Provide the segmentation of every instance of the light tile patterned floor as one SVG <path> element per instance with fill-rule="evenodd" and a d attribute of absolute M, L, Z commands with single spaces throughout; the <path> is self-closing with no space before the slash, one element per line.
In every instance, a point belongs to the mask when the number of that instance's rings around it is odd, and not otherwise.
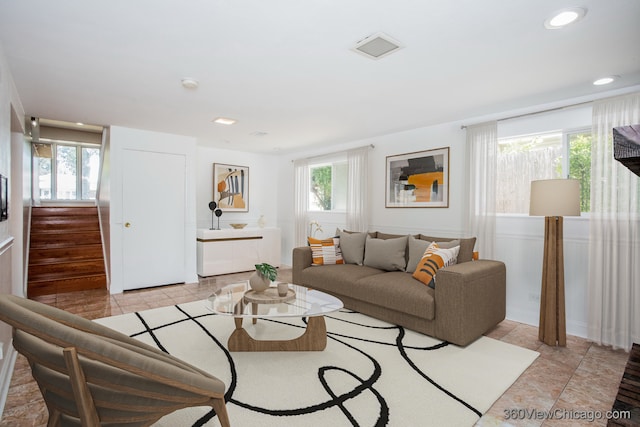
<path fill-rule="evenodd" d="M 540 352 L 540 356 L 478 422 L 475 426 L 606 426 L 606 419 L 597 419 L 593 421 L 576 419 L 570 420 L 566 417 L 580 418 L 601 411 L 605 413 L 611 409 L 629 353 L 599 346 L 577 337 L 568 337 L 567 348 L 550 347 L 537 340 L 537 328 L 506 320 L 487 334 L 487 336 Z M 88 318 L 93 319 L 204 299 L 224 285 L 247 279 L 250 273 L 240 273 L 200 279 L 199 283 L 165 286 L 110 295 L 105 291 L 88 291 L 39 297 L 37 300 Z M 16 365 L 0 426 L 46 426 L 47 412 L 36 384 L 32 379 L 26 359 L 19 355 Z M 291 281 L 291 269 L 280 268 L 278 280 Z M 544 411 L 563 416 L 565 420 L 548 420 L 541 417 Z"/>

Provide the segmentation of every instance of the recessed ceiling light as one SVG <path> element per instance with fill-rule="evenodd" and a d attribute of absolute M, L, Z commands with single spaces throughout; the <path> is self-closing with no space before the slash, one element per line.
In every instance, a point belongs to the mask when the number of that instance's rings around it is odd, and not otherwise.
<path fill-rule="evenodd" d="M 600 78 L 594 81 L 593 84 L 594 85 L 598 86 L 610 84 L 616 80 L 617 76 L 608 76 L 606 77 Z"/>
<path fill-rule="evenodd" d="M 197 80 L 190 78 L 185 78 L 181 80 L 181 82 L 182 86 L 187 89 L 195 89 L 199 86 L 199 82 Z"/>
<path fill-rule="evenodd" d="M 214 118 L 213 122 L 218 124 L 227 125 L 231 125 L 236 123 L 238 121 L 237 120 L 229 118 L 221 117 L 219 117 L 215 119 Z"/>
<path fill-rule="evenodd" d="M 570 8 L 568 9 L 564 9 L 557 12 L 552 16 L 546 20 L 544 24 L 547 29 L 558 29 L 563 28 L 568 25 L 576 22 L 583 18 L 586 14 L 587 10 L 583 8 Z"/>
<path fill-rule="evenodd" d="M 80 122 L 76 122 L 76 125 L 80 126 L 84 126 L 84 123 Z"/>

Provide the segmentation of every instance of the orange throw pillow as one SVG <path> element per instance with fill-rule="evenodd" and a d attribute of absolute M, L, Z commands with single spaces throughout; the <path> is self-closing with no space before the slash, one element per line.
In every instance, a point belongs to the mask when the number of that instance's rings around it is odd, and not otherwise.
<path fill-rule="evenodd" d="M 342 264 L 344 263 L 339 244 L 339 238 L 337 237 L 322 240 L 308 237 L 308 242 L 312 252 L 312 265 L 316 266 L 321 265 L 338 264 Z"/>
<path fill-rule="evenodd" d="M 415 270 L 413 277 L 425 284 L 435 289 L 435 277 L 438 270 L 443 267 L 456 264 L 460 246 L 449 249 L 440 248 L 436 242 L 432 242 L 424 253 Z"/>

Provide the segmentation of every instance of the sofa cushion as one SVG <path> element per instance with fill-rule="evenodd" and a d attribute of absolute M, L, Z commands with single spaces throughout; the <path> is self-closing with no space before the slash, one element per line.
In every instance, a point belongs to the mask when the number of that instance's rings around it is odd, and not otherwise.
<path fill-rule="evenodd" d="M 434 290 L 425 286 L 410 275 L 400 271 L 395 271 L 369 276 L 359 279 L 349 291 L 351 297 L 374 304 L 383 306 L 387 308 L 429 320 L 433 320 L 435 316 L 434 295 Z"/>
<path fill-rule="evenodd" d="M 408 236 L 408 260 L 406 270 L 409 273 L 414 273 L 418 264 L 429 246 L 432 242 L 430 241 L 418 239 L 411 235 Z M 437 241 L 438 246 L 442 248 L 449 249 L 460 245 L 460 239 L 448 241 Z"/>
<path fill-rule="evenodd" d="M 472 237 L 470 238 L 463 238 L 459 239 L 460 243 L 460 250 L 458 256 L 457 262 L 460 263 L 471 261 L 473 256 L 473 250 L 476 241 L 476 237 Z M 420 234 L 420 240 L 426 240 L 431 242 L 435 241 L 440 242 L 456 240 L 453 238 L 442 238 L 424 235 Z"/>
<path fill-rule="evenodd" d="M 342 265 L 329 265 L 305 268 L 301 273 L 301 284 L 307 284 L 311 287 L 335 295 L 339 298 L 343 295 L 350 298 L 364 301 L 374 305 L 383 306 L 400 312 L 407 313 L 432 321 L 435 315 L 434 296 L 434 290 L 426 287 L 410 275 L 400 271 L 388 272 L 366 266 L 359 266 L 352 264 L 344 264 Z"/>
<path fill-rule="evenodd" d="M 380 232 L 376 232 L 376 238 L 385 240 L 389 239 L 393 239 L 406 236 L 406 234 L 392 234 Z M 419 237 L 419 235 L 414 236 L 417 237 Z"/>
<path fill-rule="evenodd" d="M 426 250 L 413 275 L 414 278 L 434 289 L 435 285 L 435 279 L 437 271 L 441 268 L 456 264 L 458 254 L 460 248 L 459 246 L 449 249 L 440 248 L 436 242 L 432 242 Z"/>
<path fill-rule="evenodd" d="M 404 271 L 406 267 L 405 253 L 407 245 L 407 236 L 389 239 L 375 239 L 367 237 L 365 246 L 364 265 L 388 271 L 395 271 L 397 270 Z"/>
<path fill-rule="evenodd" d="M 328 291 L 332 293 L 345 294 L 347 288 L 351 287 L 353 283 L 362 278 L 382 273 L 384 271 L 366 266 L 360 266 L 353 264 L 343 264 L 341 265 L 329 265 L 318 267 L 308 267 L 302 270 L 300 284 L 309 286 L 322 291 Z"/>
<path fill-rule="evenodd" d="M 364 260 L 365 242 L 367 238 L 367 233 L 361 232 L 363 233 L 354 232 L 340 231 L 339 234 L 341 249 L 345 263 L 352 264 L 362 265 Z"/>
<path fill-rule="evenodd" d="M 328 264 L 343 264 L 343 259 L 340 248 L 340 243 L 339 238 L 319 239 L 308 237 L 308 242 L 312 252 L 312 265 L 316 266 Z"/>
<path fill-rule="evenodd" d="M 459 240 L 461 248 L 458 257 L 458 263 L 466 262 L 472 260 L 473 252 L 475 245 L 476 237 L 456 239 L 458 238 L 449 238 L 429 236 L 428 235 L 418 234 L 413 237 L 430 242 L 435 241 L 439 243 L 444 242 L 449 242 L 455 240 Z M 383 239 L 387 239 L 401 237 L 401 235 L 377 232 L 377 238 Z M 408 250 L 407 252 L 407 258 L 409 255 Z"/>

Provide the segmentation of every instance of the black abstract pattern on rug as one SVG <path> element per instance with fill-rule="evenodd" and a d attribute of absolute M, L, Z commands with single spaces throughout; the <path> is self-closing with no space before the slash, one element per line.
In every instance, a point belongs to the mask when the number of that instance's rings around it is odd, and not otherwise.
<path fill-rule="evenodd" d="M 396 342 L 387 342 L 336 333 L 327 328 L 328 338 L 360 354 L 371 362 L 374 368 L 370 376 L 365 378 L 338 366 L 322 366 L 317 372 L 318 380 L 326 392 L 328 399 L 310 406 L 280 410 L 274 410 L 249 404 L 234 397 L 237 385 L 238 376 L 233 356 L 219 339 L 200 322 L 201 318 L 219 315 L 210 313 L 192 316 L 176 304 L 175 308 L 183 314 L 184 318 L 153 327 L 148 325 L 141 313 L 135 313 L 145 329 L 129 336 L 136 337 L 148 335 L 162 351 L 169 353 L 156 335 L 156 331 L 184 322 L 192 322 L 199 327 L 226 356 L 230 372 L 231 381 L 225 394 L 225 401 L 251 411 L 271 416 L 289 416 L 307 414 L 335 407 L 339 408 L 350 425 L 359 426 L 358 422 L 345 406 L 345 402 L 364 393 L 372 393 L 379 405 L 379 413 L 374 427 L 389 426 L 389 407 L 383 395 L 374 387 L 382 374 L 381 365 L 373 356 L 349 343 L 345 339 L 359 341 L 382 346 L 395 347 L 402 358 L 417 374 L 445 395 L 459 403 L 464 408 L 480 417 L 483 413 L 436 382 L 414 362 L 407 350 L 422 352 L 436 351 L 449 345 L 449 342 L 441 342 L 435 345 L 421 347 L 404 343 L 405 329 L 399 326 L 372 326 L 330 316 L 324 316 L 336 321 L 348 323 L 367 329 L 397 330 Z M 327 373 L 337 371 L 357 381 L 359 385 L 346 392 L 337 395 L 326 380 Z M 192 427 L 203 426 L 217 415 L 211 410 L 197 421 Z M 262 321 L 272 322 L 296 328 L 305 329 L 304 325 L 298 325 L 272 319 L 262 319 Z M 341 313 L 357 313 L 344 308 Z M 307 319 L 303 318 L 305 324 Z"/>

